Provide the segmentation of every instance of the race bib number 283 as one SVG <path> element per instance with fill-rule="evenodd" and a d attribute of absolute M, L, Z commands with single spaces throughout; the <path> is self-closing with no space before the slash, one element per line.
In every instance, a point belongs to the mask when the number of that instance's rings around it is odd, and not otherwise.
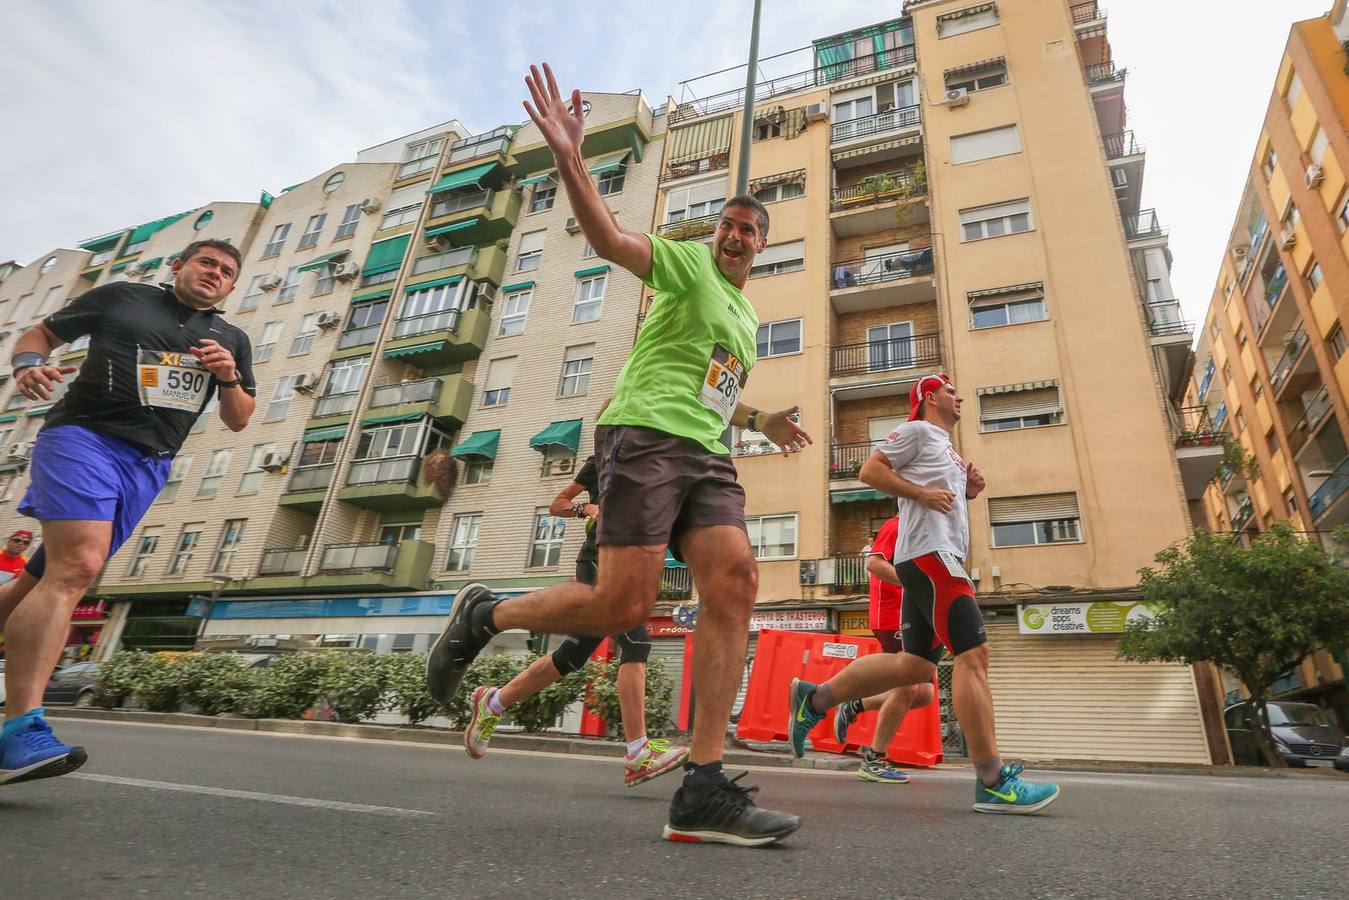
<path fill-rule="evenodd" d="M 748 369 L 740 359 L 718 343 L 715 348 L 700 390 L 699 399 L 701 403 L 719 414 L 724 425 L 729 425 L 738 404 L 740 395 L 748 376 Z"/>
<path fill-rule="evenodd" d="M 211 384 L 211 375 L 194 356 L 185 353 L 141 350 L 138 355 L 137 380 L 142 405 L 197 413 L 202 408 Z"/>

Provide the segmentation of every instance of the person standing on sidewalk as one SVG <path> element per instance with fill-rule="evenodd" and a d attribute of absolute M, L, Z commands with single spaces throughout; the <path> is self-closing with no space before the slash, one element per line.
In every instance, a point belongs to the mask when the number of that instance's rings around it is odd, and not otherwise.
<path fill-rule="evenodd" d="M 242 330 L 226 322 L 218 305 L 235 287 L 241 261 L 238 250 L 223 240 L 191 242 L 173 264 L 175 283 L 156 286 L 118 282 L 94 288 L 21 335 L 12 361 L 17 389 L 32 400 L 49 401 L 54 386 L 77 369 L 47 365 L 47 358 L 59 345 L 89 334 L 91 341 L 81 377 L 49 412 L 35 442 L 30 485 L 18 510 L 41 521 L 45 540 L 18 578 L 0 587 L 0 623 L 7 640 L 7 715 L 0 737 L 0 784 L 64 775 L 79 768 L 88 759 L 83 747 L 65 745 L 54 736 L 40 705 L 44 686 L 59 660 L 73 610 L 104 566 L 130 535 L 163 486 L 173 459 L 199 415 L 218 391 L 220 419 L 236 433 L 246 427 L 255 405 L 250 341 Z"/>
<path fill-rule="evenodd" d="M 770 224 L 767 209 L 752 195 L 733 196 L 723 207 L 710 247 L 698 242 L 679 243 L 620 229 L 581 158 L 585 129 L 580 91 L 564 100 L 548 65 L 525 79 L 533 100 L 525 108 L 551 148 L 575 216 L 596 254 L 631 271 L 656 292 L 650 311 L 616 385 L 613 401 L 599 421 L 595 439 L 601 510 L 598 533 L 601 561 L 598 585 L 560 584 L 517 598 L 497 600 L 483 584 L 462 588 L 444 632 L 432 649 L 427 668 L 429 692 L 443 703 L 457 692 L 465 670 L 495 633 L 511 627 L 551 633 L 609 634 L 643 624 L 657 598 L 666 546 L 689 565 L 701 599 L 693 672 L 698 709 L 683 782 L 673 798 L 663 836 L 669 840 L 760 846 L 780 840 L 800 828 L 799 817 L 757 807 L 750 789 L 726 778 L 722 770 L 726 729 L 741 677 L 759 575 L 744 519 L 744 492 L 721 436 L 732 425 L 760 431 L 789 455 L 812 441 L 791 419 L 797 407 L 766 414 L 740 401 L 755 356 L 758 316 L 742 292 L 757 253 L 764 249 Z"/>
<path fill-rule="evenodd" d="M 933 701 L 933 689 L 930 683 L 915 685 L 901 685 L 885 693 L 840 704 L 835 717 L 835 738 L 841 744 L 847 744 L 847 734 L 851 725 L 862 712 L 878 711 L 871 746 L 864 749 L 858 773 L 861 779 L 882 784 L 901 784 L 909 782 L 909 776 L 889 762 L 886 751 L 910 709 L 924 707 Z M 892 562 L 898 531 L 898 517 L 891 517 L 881 527 L 867 551 L 866 568 L 869 574 L 869 625 L 884 654 L 903 653 L 900 623 L 903 590 Z"/>
<path fill-rule="evenodd" d="M 645 626 L 641 625 L 613 637 L 621 657 L 616 684 L 624 733 L 628 746 L 624 762 L 624 784 L 631 788 L 678 768 L 689 754 L 686 747 L 671 747 L 667 741 L 647 739 L 645 715 L 646 666 L 652 644 Z M 538 693 L 566 675 L 581 669 L 604 639 L 582 635 L 569 635 L 554 653 L 539 658 L 502 688 L 484 685 L 475 689 L 470 706 L 470 719 L 464 735 L 466 751 L 474 759 L 482 758 L 503 713 L 513 704 Z M 548 512 L 555 516 L 583 520 L 586 536 L 576 560 L 576 582 L 592 586 L 598 582 L 599 560 L 596 526 L 600 513 L 597 471 L 593 454 L 588 458 L 572 482 L 553 499 Z M 588 494 L 589 502 L 577 499 L 582 490 Z"/>
<path fill-rule="evenodd" d="M 904 594 L 901 612 L 902 653 L 876 654 L 859 659 L 820 686 L 794 678 L 790 687 L 788 733 L 793 754 L 802 757 L 807 733 L 833 705 L 900 686 L 930 683 L 945 648 L 954 655 L 953 700 L 957 719 L 968 743 L 976 774 L 974 809 L 979 812 L 1025 814 L 1039 811 L 1058 797 L 1059 786 L 1020 779 L 1024 766 L 1015 762 L 1004 764 L 997 747 L 992 696 L 988 681 L 988 645 L 982 618 L 963 562 L 968 550 L 968 502 L 986 487 L 982 474 L 954 451 L 950 435 L 960 417 L 961 398 L 947 376 L 937 373 L 921 377 L 910 391 L 910 415 L 867 460 L 858 476 L 870 487 L 899 498 L 899 529 L 894 558 Z"/>

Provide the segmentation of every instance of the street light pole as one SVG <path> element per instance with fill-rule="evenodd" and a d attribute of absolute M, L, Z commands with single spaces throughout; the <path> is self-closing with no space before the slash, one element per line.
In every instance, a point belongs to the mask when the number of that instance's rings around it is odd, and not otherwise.
<path fill-rule="evenodd" d="M 735 193 L 738 195 L 748 193 L 749 168 L 758 57 L 761 4 L 761 0 L 755 0 L 752 19 L 752 25 L 741 132 Z"/>

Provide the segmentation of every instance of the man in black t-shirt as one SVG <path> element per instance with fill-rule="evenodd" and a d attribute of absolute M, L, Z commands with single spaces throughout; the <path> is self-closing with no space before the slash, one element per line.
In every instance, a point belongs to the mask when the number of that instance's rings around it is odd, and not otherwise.
<path fill-rule="evenodd" d="M 666 741 L 647 739 L 645 717 L 645 670 L 652 643 L 644 625 L 614 637 L 620 656 L 617 688 L 628 751 L 625 757 L 625 785 L 631 787 L 649 781 L 681 766 L 688 752 L 686 747 L 671 747 Z M 528 668 L 501 689 L 485 685 L 476 689 L 471 700 L 471 718 L 465 733 L 466 751 L 475 759 L 483 757 L 500 718 L 507 707 L 541 691 L 565 675 L 580 669 L 605 638 L 569 635 L 553 654 L 536 659 Z M 552 501 L 549 511 L 554 516 L 579 518 L 585 521 L 586 539 L 576 559 L 576 581 L 592 585 L 597 582 L 599 553 L 596 535 L 599 492 L 594 456 L 590 456 L 575 477 Z M 583 490 L 589 495 L 589 503 L 576 499 Z"/>
<path fill-rule="evenodd" d="M 130 535 L 163 486 L 173 459 L 194 423 L 218 391 L 220 419 L 234 432 L 244 429 L 254 409 L 256 392 L 248 336 L 225 320 L 218 305 L 232 290 L 239 274 L 240 252 L 227 242 L 210 240 L 190 243 L 173 265 L 175 283 L 156 286 L 116 282 L 92 289 L 21 335 L 12 362 L 17 391 L 30 399 L 49 402 L 55 382 L 64 382 L 77 368 L 47 365 L 47 358 L 59 345 L 90 335 L 89 352 L 68 392 L 49 412 L 34 444 L 30 486 L 17 509 L 41 521 L 44 543 L 16 579 L 0 588 L 0 624 L 7 642 L 7 717 L 0 739 L 0 784 L 57 776 L 76 770 L 87 759 L 83 748 L 67 746 L 55 738 L 40 706 L 44 685 L 59 660 L 71 613 L 110 557 Z"/>

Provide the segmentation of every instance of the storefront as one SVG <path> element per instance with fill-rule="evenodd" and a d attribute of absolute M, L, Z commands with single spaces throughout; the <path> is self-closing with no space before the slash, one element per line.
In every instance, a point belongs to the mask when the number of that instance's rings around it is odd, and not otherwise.
<path fill-rule="evenodd" d="M 863 609 L 861 610 L 841 610 L 837 613 L 838 621 L 837 633 L 853 636 L 871 637 L 875 635 L 869 626 L 869 610 Z"/>
<path fill-rule="evenodd" d="M 107 601 L 80 603 L 72 613 L 70 625 L 60 663 L 63 667 L 92 657 L 108 621 Z M 0 634 L 0 659 L 4 656 L 4 637 Z"/>

